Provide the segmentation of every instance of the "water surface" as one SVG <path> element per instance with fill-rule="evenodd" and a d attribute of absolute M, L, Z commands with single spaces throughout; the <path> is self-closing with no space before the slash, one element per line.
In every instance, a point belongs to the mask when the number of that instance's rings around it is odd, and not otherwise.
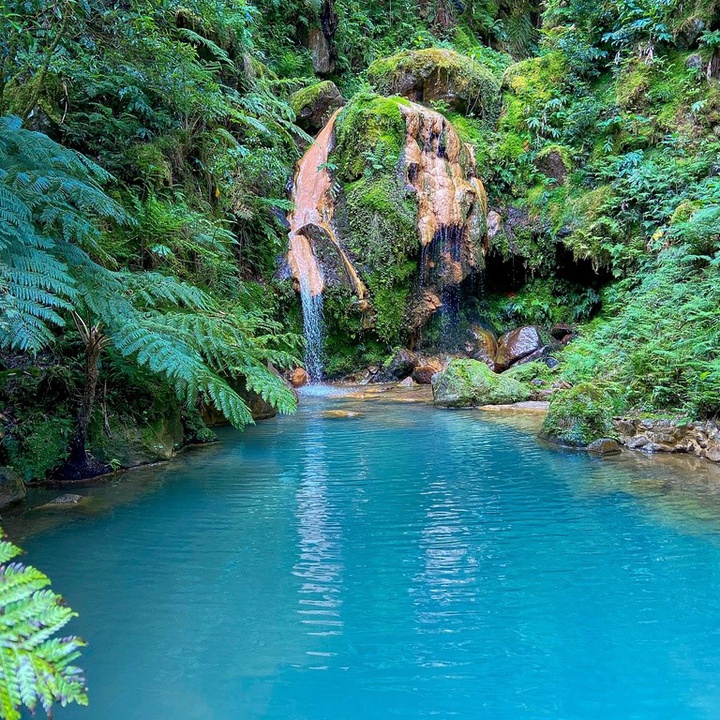
<path fill-rule="evenodd" d="M 58 711 L 57 718 L 111 720 L 348 720 L 436 718 L 667 719 L 720 718 L 720 550 L 716 475 L 682 476 L 675 467 L 627 457 L 609 461 L 543 447 L 528 433 L 476 411 L 449 412 L 422 405 L 307 397 L 298 415 L 266 422 L 241 434 L 224 429 L 219 445 L 187 454 L 163 469 L 127 477 L 137 490 L 123 504 L 24 538 L 28 561 L 43 569 L 81 617 L 72 627 L 91 643 L 83 659 L 90 683 L 91 708 Z M 349 419 L 322 417 L 326 409 L 349 409 L 365 414 Z"/>

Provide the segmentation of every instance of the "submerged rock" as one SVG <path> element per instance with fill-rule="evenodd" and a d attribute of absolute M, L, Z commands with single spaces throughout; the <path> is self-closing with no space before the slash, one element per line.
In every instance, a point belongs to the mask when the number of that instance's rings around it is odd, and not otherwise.
<path fill-rule="evenodd" d="M 533 392 L 529 385 L 495 373 L 483 362 L 466 359 L 453 359 L 445 371 L 434 378 L 432 386 L 435 406 L 451 408 L 474 407 L 486 405 L 505 405 L 528 400 Z"/>
<path fill-rule="evenodd" d="M 7 467 L 0 467 L 0 509 L 12 504 L 23 500 L 26 495 L 26 490 L 21 476 L 13 470 Z"/>
<path fill-rule="evenodd" d="M 465 114 L 479 116 L 492 122 L 498 117 L 500 109 L 500 84 L 489 70 L 469 57 L 445 48 L 431 48 L 418 50 L 407 50 L 387 58 L 378 59 L 368 67 L 368 79 L 382 95 L 399 95 L 417 102 L 443 101 L 454 110 Z"/>
<path fill-rule="evenodd" d="M 326 410 L 321 413 L 322 418 L 333 419 L 345 419 L 360 418 L 365 414 L 355 411 L 333 410 Z"/>

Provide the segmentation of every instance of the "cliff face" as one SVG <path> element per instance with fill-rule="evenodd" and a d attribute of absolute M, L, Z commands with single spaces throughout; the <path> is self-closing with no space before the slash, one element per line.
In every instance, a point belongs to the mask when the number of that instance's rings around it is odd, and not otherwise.
<path fill-rule="evenodd" d="M 300 289 L 307 287 L 312 295 L 318 295 L 327 287 L 342 287 L 357 299 L 366 327 L 372 326 L 380 339 L 395 343 L 422 327 L 442 305 L 446 288 L 458 287 L 475 269 L 482 267 L 486 244 L 486 192 L 476 173 L 473 150 L 462 142 L 452 124 L 442 114 L 400 98 L 361 95 L 352 99 L 346 109 L 335 113 L 299 163 L 291 195 L 295 208 L 289 216 L 288 266 Z"/>

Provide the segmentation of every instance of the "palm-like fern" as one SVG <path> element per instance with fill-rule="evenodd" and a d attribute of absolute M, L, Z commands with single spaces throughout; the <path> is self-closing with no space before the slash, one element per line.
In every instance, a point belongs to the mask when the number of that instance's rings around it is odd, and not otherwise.
<path fill-rule="evenodd" d="M 0 349 L 40 350 L 52 340 L 51 326 L 64 326 L 66 314 L 72 310 L 96 339 L 100 333 L 123 354 L 167 378 L 184 401 L 195 402 L 200 393 L 220 410 L 230 422 L 239 427 L 253 421 L 247 405 L 227 381 L 228 376 L 244 375 L 247 387 L 258 392 L 281 411 L 290 412 L 296 404 L 292 393 L 267 368 L 268 361 L 286 366 L 293 359 L 275 349 L 275 327 L 263 335 L 262 320 L 251 313 L 221 311 L 214 299 L 200 289 L 169 275 L 113 269 L 114 261 L 103 251 L 102 230 L 109 223 L 132 223 L 122 208 L 104 193 L 100 185 L 108 174 L 81 155 L 59 146 L 43 134 L 23 129 L 18 118 L 5 118 L 0 121 Z M 87 398 L 92 407 L 94 388 Z"/>
<path fill-rule="evenodd" d="M 21 552 L 18 548 L 5 540 L 0 540 L 0 716 L 5 720 L 20 720 L 22 705 L 34 713 L 39 703 L 50 717 L 54 703 L 59 703 L 64 706 L 72 702 L 87 705 L 87 697 L 83 672 L 73 665 L 85 643 L 77 637 L 53 637 L 77 614 L 62 603 L 62 598 L 48 588 L 50 581 L 45 575 L 33 567 L 11 561 Z"/>

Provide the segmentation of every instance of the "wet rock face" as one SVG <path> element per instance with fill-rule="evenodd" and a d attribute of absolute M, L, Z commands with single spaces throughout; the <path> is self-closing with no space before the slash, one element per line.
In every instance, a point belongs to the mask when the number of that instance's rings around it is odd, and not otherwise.
<path fill-rule="evenodd" d="M 685 423 L 664 419 L 658 419 L 618 417 L 614 419 L 613 423 L 622 443 L 631 449 L 636 449 L 648 453 L 688 453 L 720 464 L 720 425 L 711 421 Z"/>
<path fill-rule="evenodd" d="M 514 330 L 502 336 L 498 342 L 498 348 L 495 360 L 497 369 L 502 370 L 506 369 L 515 363 L 541 349 L 542 345 L 541 339 L 537 328 L 533 326 L 526 326 L 521 328 Z"/>
<path fill-rule="evenodd" d="M 500 85 L 490 71 L 470 58 L 451 50 L 435 48 L 420 50 L 408 50 L 393 56 L 375 61 L 368 69 L 368 78 L 381 95 L 400 95 L 416 102 L 429 103 L 435 101 L 443 101 L 456 111 L 481 117 L 493 123 L 498 116 L 500 108 Z"/>
<path fill-rule="evenodd" d="M 411 375 L 418 364 L 417 358 L 411 351 L 404 349 L 400 349 L 392 358 L 385 369 L 385 373 L 393 379 L 398 380 L 403 380 Z"/>
<path fill-rule="evenodd" d="M 291 96 L 290 101 L 291 106 L 296 116 L 296 124 L 307 132 L 314 135 L 320 131 L 328 122 L 335 111 L 343 106 L 345 102 L 337 86 L 332 81 L 324 81 L 298 91 Z"/>
<path fill-rule="evenodd" d="M 406 123 L 406 134 L 404 158 L 408 186 L 415 191 L 418 205 L 417 226 L 422 255 L 421 266 L 421 282 L 426 286 L 431 285 L 438 289 L 459 285 L 475 268 L 483 267 L 487 243 L 487 197 L 484 186 L 475 175 L 475 160 L 472 150 L 461 141 L 454 127 L 440 114 L 415 103 L 399 106 Z"/>
<path fill-rule="evenodd" d="M 445 370 L 434 378 L 432 383 L 434 404 L 439 407 L 454 408 L 477 407 L 488 405 L 504 405 L 528 400 L 532 393 L 530 387 L 513 379 L 496 374 L 484 363 L 475 360 L 461 359 L 453 359 Z"/>
<path fill-rule="evenodd" d="M 310 29 L 308 37 L 308 47 L 310 51 L 313 68 L 318 75 L 327 75 L 335 71 L 335 63 L 337 56 L 337 50 L 334 43 L 334 35 L 338 25 L 338 19 L 335 12 L 333 0 L 323 0 L 319 15 L 319 25 Z"/>
<path fill-rule="evenodd" d="M 295 208 L 288 216 L 289 231 L 289 248 L 287 258 L 291 273 L 302 289 L 304 284 L 311 296 L 321 295 L 325 285 L 324 275 L 319 263 L 316 247 L 323 245 L 326 264 L 334 266 L 337 276 L 351 288 L 360 299 L 365 299 L 366 290 L 337 236 L 334 223 L 335 205 L 331 191 L 333 182 L 326 166 L 334 141 L 334 125 L 338 112 L 337 109 L 299 163 L 293 185 L 292 198 Z"/>
<path fill-rule="evenodd" d="M 471 346 L 471 350 L 472 358 L 485 363 L 490 369 L 495 370 L 496 365 L 495 361 L 497 354 L 498 347 L 497 340 L 494 334 L 491 330 L 474 325 L 469 328 L 474 342 Z"/>
<path fill-rule="evenodd" d="M 551 148 L 548 152 L 542 153 L 536 158 L 535 163 L 536 168 L 547 177 L 556 180 L 558 184 L 563 184 L 568 177 L 569 171 L 566 161 L 559 149 Z"/>
<path fill-rule="evenodd" d="M 24 484 L 19 474 L 7 467 L 0 467 L 0 509 L 17 502 L 21 501 L 25 498 L 26 492 Z"/>

